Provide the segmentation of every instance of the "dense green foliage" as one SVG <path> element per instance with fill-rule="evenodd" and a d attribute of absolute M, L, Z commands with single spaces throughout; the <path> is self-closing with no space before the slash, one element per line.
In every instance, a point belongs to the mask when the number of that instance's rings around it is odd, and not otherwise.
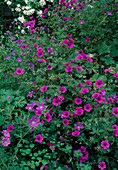
<path fill-rule="evenodd" d="M 0 154 L 0 165 L 2 170 L 10 169 L 25 170 L 32 169 L 63 170 L 67 169 L 72 170 L 94 170 L 100 169 L 117 170 L 118 142 L 118 75 L 118 66 L 117 55 L 118 57 L 117 36 L 118 32 L 116 24 L 118 20 L 117 15 L 117 4 L 109 0 L 110 5 L 106 5 L 106 0 L 98 1 L 93 2 L 85 1 L 70 2 L 74 9 L 68 7 L 67 3 L 62 2 L 55 5 L 55 8 L 48 7 L 48 10 L 45 10 L 44 18 L 40 16 L 37 21 L 32 17 L 24 24 L 20 23 L 21 27 L 25 30 L 24 34 L 13 28 L 15 25 L 10 28 L 5 33 L 1 32 L 2 34 L 0 50 L 0 114 L 0 129 L 1 133 Z M 50 16 L 46 13 L 49 12 Z"/>

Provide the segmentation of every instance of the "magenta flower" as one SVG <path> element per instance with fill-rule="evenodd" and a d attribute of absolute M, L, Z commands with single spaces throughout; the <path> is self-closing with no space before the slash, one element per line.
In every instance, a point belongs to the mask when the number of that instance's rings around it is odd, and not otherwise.
<path fill-rule="evenodd" d="M 80 153 L 81 152 L 85 152 L 86 148 L 83 146 L 82 145 L 80 149 L 78 149 Z"/>
<path fill-rule="evenodd" d="M 9 99 L 10 97 L 11 96 L 6 97 Z"/>
<path fill-rule="evenodd" d="M 77 105 L 82 103 L 82 99 L 80 98 L 76 98 L 74 102 L 77 104 Z"/>
<path fill-rule="evenodd" d="M 53 65 L 48 64 L 50 65 L 47 65 L 47 69 L 50 70 L 51 70 L 52 66 Z"/>
<path fill-rule="evenodd" d="M 81 66 L 76 66 L 76 70 L 83 71 L 83 67 L 82 69 Z"/>
<path fill-rule="evenodd" d="M 68 63 L 64 63 L 63 65 L 68 65 L 72 63 L 70 62 L 66 62 Z"/>
<path fill-rule="evenodd" d="M 115 124 L 111 126 L 115 129 L 113 130 L 118 130 L 118 126 Z"/>
<path fill-rule="evenodd" d="M 118 79 L 118 73 L 115 73 L 114 76 L 115 79 Z"/>
<path fill-rule="evenodd" d="M 88 38 L 84 41 L 89 42 L 90 42 L 90 38 Z"/>
<path fill-rule="evenodd" d="M 83 55 L 81 54 L 80 54 L 75 58 L 78 60 L 83 59 Z"/>
<path fill-rule="evenodd" d="M 46 97 L 46 102 L 49 103 L 48 99 L 52 98 L 49 96 Z"/>
<path fill-rule="evenodd" d="M 69 111 L 64 111 L 63 116 L 64 117 L 66 117 L 66 119 L 69 115 Z"/>
<path fill-rule="evenodd" d="M 47 166 L 43 164 L 40 168 L 40 170 L 46 170 L 47 170 Z M 42 168 L 43 166 L 43 169 Z"/>
<path fill-rule="evenodd" d="M 84 88 L 80 90 L 80 93 L 84 94 L 90 91 L 86 88 Z"/>
<path fill-rule="evenodd" d="M 38 109 L 42 110 L 47 106 L 43 104 L 45 103 L 43 102 L 39 103 L 37 103 L 37 106 L 39 106 L 35 108 L 38 110 L 40 110 Z"/>
<path fill-rule="evenodd" d="M 28 96 L 30 96 L 31 99 L 33 92 L 33 91 L 30 92 L 30 90 Z"/>
<path fill-rule="evenodd" d="M 106 93 L 106 89 L 101 89 L 100 92 L 104 97 Z"/>
<path fill-rule="evenodd" d="M 107 142 L 109 141 L 102 141 L 101 143 L 101 147 L 103 147 L 105 149 L 111 145 Z"/>
<path fill-rule="evenodd" d="M 36 139 L 34 140 L 40 143 L 43 141 L 43 136 L 40 135 L 42 134 L 39 134 L 35 136 Z"/>
<path fill-rule="evenodd" d="M 64 93 L 67 91 L 65 87 L 59 87 L 59 92 Z"/>
<path fill-rule="evenodd" d="M 75 128 L 79 131 L 81 129 L 83 129 L 83 124 L 78 122 L 77 121 L 76 126 Z"/>
<path fill-rule="evenodd" d="M 73 45 L 71 41 L 68 41 L 67 43 L 67 47 L 72 48 L 73 48 Z"/>
<path fill-rule="evenodd" d="M 45 117 L 44 121 L 45 119 L 48 123 L 49 122 L 53 119 L 52 118 L 50 114 L 46 114 Z"/>
<path fill-rule="evenodd" d="M 80 83 L 79 82 L 78 87 L 82 87 L 83 85 L 84 84 Z"/>
<path fill-rule="evenodd" d="M 79 21 L 80 24 L 83 24 L 84 22 L 84 20 Z"/>
<path fill-rule="evenodd" d="M 75 108 L 77 109 L 74 113 L 77 115 L 82 115 L 83 114 L 83 110 L 82 107 L 77 107 L 79 108 Z"/>
<path fill-rule="evenodd" d="M 61 113 L 59 113 L 59 115 L 62 119 L 63 117 L 63 115 L 64 111 L 61 111 Z"/>
<path fill-rule="evenodd" d="M 100 94 L 99 93 L 95 93 L 91 96 L 94 98 L 100 97 L 99 96 Z"/>
<path fill-rule="evenodd" d="M 107 99 L 110 103 L 113 103 L 114 101 L 115 100 L 111 97 Z"/>
<path fill-rule="evenodd" d="M 29 111 L 33 109 L 32 105 L 28 104 L 27 105 L 25 108 L 29 110 Z"/>
<path fill-rule="evenodd" d="M 58 96 L 61 102 L 62 101 L 64 100 L 64 96 L 62 95 L 58 95 Z"/>
<path fill-rule="evenodd" d="M 40 57 L 44 55 L 43 48 L 37 48 L 37 53 L 35 54 L 39 56 L 37 57 Z"/>
<path fill-rule="evenodd" d="M 43 59 L 39 59 L 36 61 L 45 62 L 47 61 Z"/>
<path fill-rule="evenodd" d="M 72 132 L 72 136 L 78 137 L 77 136 L 81 133 L 79 131 L 75 130 L 76 131 Z"/>
<path fill-rule="evenodd" d="M 50 52 L 52 52 L 53 48 L 52 50 L 52 47 L 47 47 L 47 51 Z"/>
<path fill-rule="evenodd" d="M 19 57 L 15 59 L 17 60 L 15 61 L 17 61 L 21 62 L 22 60 L 23 59 Z"/>
<path fill-rule="evenodd" d="M 61 104 L 60 100 L 57 96 L 57 98 L 54 98 L 52 102 L 52 104 L 54 104 L 56 106 L 60 104 Z"/>
<path fill-rule="evenodd" d="M 105 162 L 99 162 L 98 168 L 101 168 L 99 169 L 104 170 L 106 167 Z"/>
<path fill-rule="evenodd" d="M 62 41 L 63 44 L 67 44 L 68 39 L 66 39 Z"/>
<path fill-rule="evenodd" d="M 90 58 L 92 57 L 87 57 L 87 61 L 90 62 L 94 61 L 93 60 L 93 59 Z"/>
<path fill-rule="evenodd" d="M 8 131 L 7 130 L 3 130 L 2 133 L 4 136 L 8 138 L 9 136 L 10 138 L 10 135 Z"/>
<path fill-rule="evenodd" d="M 112 70 L 108 69 L 105 69 L 104 72 L 110 72 Z"/>
<path fill-rule="evenodd" d="M 95 87 L 100 87 L 104 84 L 103 83 L 101 79 L 100 80 L 96 80 L 95 83 Z"/>
<path fill-rule="evenodd" d="M 44 86 L 40 88 L 41 93 L 42 92 L 47 90 L 47 86 Z"/>
<path fill-rule="evenodd" d="M 65 125 L 68 125 L 69 124 L 69 120 L 67 119 L 63 119 L 62 123 Z"/>
<path fill-rule="evenodd" d="M 101 102 L 105 99 L 100 95 L 96 98 L 95 97 L 95 101 L 99 102 L 97 103 L 103 103 Z"/>
<path fill-rule="evenodd" d="M 10 56 L 5 56 L 6 59 L 10 59 Z"/>
<path fill-rule="evenodd" d="M 70 32 L 66 35 L 69 37 L 73 36 L 72 35 Z"/>
<path fill-rule="evenodd" d="M 79 157 L 82 159 L 87 159 L 89 154 L 86 152 L 82 152 L 83 155 Z"/>
<path fill-rule="evenodd" d="M 36 110 L 36 111 L 35 115 L 40 116 L 42 112 L 42 111 L 43 110 L 40 109 Z"/>
<path fill-rule="evenodd" d="M 15 127 L 14 128 L 13 124 L 9 125 L 11 126 L 7 126 L 7 131 L 12 132 Z"/>
<path fill-rule="evenodd" d="M 113 114 L 118 117 L 118 108 L 113 108 L 112 110 L 112 114 Z"/>
<path fill-rule="evenodd" d="M 74 66 L 67 66 L 69 67 L 65 68 L 65 71 L 68 72 L 72 71 L 73 67 Z"/>
<path fill-rule="evenodd" d="M 84 111 L 85 109 L 88 113 L 89 112 L 93 109 L 92 108 L 90 104 L 86 104 L 85 106 L 84 104 Z"/>
<path fill-rule="evenodd" d="M 19 75 L 24 73 L 23 70 L 24 69 L 17 68 L 16 73 L 19 74 Z"/>
<path fill-rule="evenodd" d="M 87 80 L 85 83 L 89 86 L 92 86 L 92 82 L 89 81 L 91 80 Z"/>
<path fill-rule="evenodd" d="M 32 116 L 32 119 L 28 119 L 27 122 L 30 123 L 29 126 L 32 127 L 34 126 L 37 127 L 40 119 L 39 118 L 35 119 L 35 116 Z"/>
<path fill-rule="evenodd" d="M 2 145 L 7 146 L 8 146 L 11 142 L 9 138 L 2 138 Z"/>
<path fill-rule="evenodd" d="M 118 130 L 115 130 L 114 128 L 113 134 L 117 137 L 118 137 Z"/>

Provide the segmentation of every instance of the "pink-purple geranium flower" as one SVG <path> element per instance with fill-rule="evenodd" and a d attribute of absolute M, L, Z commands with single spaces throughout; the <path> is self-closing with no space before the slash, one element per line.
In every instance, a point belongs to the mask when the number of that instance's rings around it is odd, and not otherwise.
<path fill-rule="evenodd" d="M 7 131 L 12 132 L 13 131 L 15 127 L 14 127 L 12 123 L 10 126 L 7 126 Z"/>
<path fill-rule="evenodd" d="M 10 135 L 8 131 L 7 130 L 3 130 L 2 133 L 4 136 L 8 138 L 9 136 L 10 138 Z"/>
<path fill-rule="evenodd" d="M 40 143 L 43 141 L 43 136 L 40 135 L 42 134 L 39 134 L 35 136 L 36 139 L 34 140 Z"/>
<path fill-rule="evenodd" d="M 103 147 L 105 149 L 109 147 L 111 145 L 107 142 L 109 141 L 102 141 L 101 143 L 101 147 Z"/>
<path fill-rule="evenodd" d="M 28 119 L 27 122 L 31 124 L 28 125 L 31 127 L 35 127 L 33 126 L 37 127 L 40 119 L 39 118 L 35 119 L 35 116 L 32 116 L 32 119 Z"/>
<path fill-rule="evenodd" d="M 83 129 L 83 123 L 81 123 L 77 122 L 76 125 L 75 129 L 76 128 L 79 132 L 80 129 Z"/>
<path fill-rule="evenodd" d="M 103 83 L 101 79 L 100 80 L 96 80 L 95 83 L 95 87 L 100 87 L 104 84 Z"/>
<path fill-rule="evenodd" d="M 7 146 L 11 143 L 11 142 L 9 138 L 4 138 L 6 137 L 2 138 L 2 145 Z"/>
<path fill-rule="evenodd" d="M 99 162 L 98 168 L 101 168 L 99 169 L 104 170 L 106 167 L 105 162 Z"/>

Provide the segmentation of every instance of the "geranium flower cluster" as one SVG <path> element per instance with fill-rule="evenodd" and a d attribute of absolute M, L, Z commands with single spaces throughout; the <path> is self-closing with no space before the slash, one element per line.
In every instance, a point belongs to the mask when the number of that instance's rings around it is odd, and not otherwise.
<path fill-rule="evenodd" d="M 10 133 L 8 133 L 13 131 L 15 127 L 14 127 L 12 123 L 10 126 L 7 126 L 7 129 L 2 131 L 2 133 L 4 136 L 2 139 L 2 145 L 7 146 L 11 143 L 10 138 Z"/>
<path fill-rule="evenodd" d="M 87 151 L 86 153 L 86 147 L 82 146 L 81 146 L 79 150 L 78 148 L 79 153 L 82 153 L 82 156 L 79 157 L 80 162 L 85 162 L 89 155 Z M 73 159 L 76 160 L 77 158 L 73 156 Z M 73 154 L 74 154 L 76 150 L 73 150 Z M 80 165 L 81 165 L 81 164 L 80 163 Z"/>

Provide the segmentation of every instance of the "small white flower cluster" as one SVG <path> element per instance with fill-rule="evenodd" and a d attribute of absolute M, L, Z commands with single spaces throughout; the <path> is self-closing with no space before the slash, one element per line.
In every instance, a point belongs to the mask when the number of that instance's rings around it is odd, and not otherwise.
<path fill-rule="evenodd" d="M 17 12 L 18 12 L 18 13 L 19 16 L 13 20 L 16 21 L 21 21 L 19 22 L 23 23 L 27 22 L 26 18 L 28 17 L 25 18 L 25 16 L 31 16 L 36 10 L 37 15 L 40 17 L 42 16 L 39 14 L 43 13 L 43 11 L 39 9 L 39 11 L 37 11 L 37 8 L 35 8 L 33 9 L 31 4 L 29 3 L 32 2 L 34 3 L 34 0 L 26 0 L 22 0 L 20 4 L 19 2 L 18 5 L 16 1 L 16 5 L 14 9 L 12 6 L 13 4 L 11 3 L 15 1 L 13 0 L 4 0 L 4 2 L 6 2 L 9 7 L 10 7 L 12 11 Z M 35 0 L 36 1 L 40 4 L 37 6 L 42 6 L 42 8 L 45 4 L 46 6 L 46 1 L 54 2 L 52 1 L 54 0 L 42 0 L 38 1 L 40 0 Z M 18 29 L 21 29 L 21 33 L 23 34 L 25 33 L 24 29 L 23 29 L 19 26 L 18 25 Z M 24 1 L 26 5 L 22 6 L 22 1 L 24 4 Z M 50 16 L 50 14 L 48 11 L 48 16 Z"/>
<path fill-rule="evenodd" d="M 24 23 L 26 21 L 23 15 L 17 19 L 22 23 Z"/>
<path fill-rule="evenodd" d="M 6 1 L 7 5 L 11 5 L 12 2 L 10 1 Z"/>
<path fill-rule="evenodd" d="M 25 15 L 32 15 L 34 13 L 35 9 L 33 9 L 27 10 L 25 6 L 26 11 L 25 9 L 23 12 Z"/>
<path fill-rule="evenodd" d="M 39 2 L 41 6 L 47 5 L 46 4 L 45 0 L 40 0 Z"/>

